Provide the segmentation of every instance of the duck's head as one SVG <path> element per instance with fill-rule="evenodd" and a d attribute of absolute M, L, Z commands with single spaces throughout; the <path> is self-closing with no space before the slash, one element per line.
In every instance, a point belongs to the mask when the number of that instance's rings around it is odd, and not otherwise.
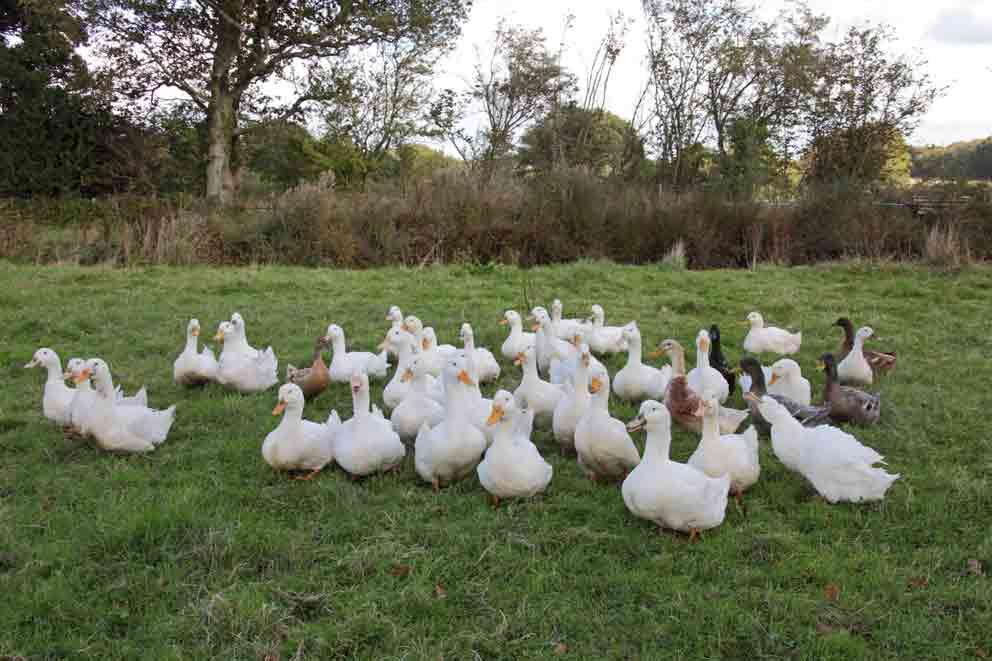
<path fill-rule="evenodd" d="M 590 349 L 587 344 L 581 344 L 579 347 L 579 357 L 581 365 L 586 368 L 590 367 L 592 358 Z"/>
<path fill-rule="evenodd" d="M 405 319 L 402 326 L 402 329 L 415 335 L 420 334 L 424 328 L 422 321 L 417 317 L 413 315 L 409 315 Z"/>
<path fill-rule="evenodd" d="M 514 310 L 506 310 L 504 313 L 504 318 L 498 322 L 501 325 L 515 325 L 522 322 L 520 315 Z"/>
<path fill-rule="evenodd" d="M 853 333 L 853 324 L 849 318 L 845 317 L 840 317 L 832 324 L 852 333 Z"/>
<path fill-rule="evenodd" d="M 771 366 L 771 377 L 769 383 L 771 385 L 781 381 L 788 381 L 801 376 L 801 369 L 798 363 L 791 359 L 785 358 L 777 361 Z"/>
<path fill-rule="evenodd" d="M 403 321 L 403 317 L 401 309 L 395 305 L 391 305 L 385 317 L 385 320 L 394 323 L 401 324 Z"/>
<path fill-rule="evenodd" d="M 474 339 L 474 333 L 471 324 L 466 322 L 461 325 L 460 330 L 459 337 L 462 342 L 465 342 L 471 339 Z"/>
<path fill-rule="evenodd" d="M 696 346 L 698 351 L 704 353 L 709 353 L 711 345 L 711 339 L 709 333 L 706 329 L 702 329 L 697 333 L 696 340 Z"/>
<path fill-rule="evenodd" d="M 32 355 L 32 360 L 23 366 L 26 369 L 41 366 L 47 368 L 54 365 L 58 365 L 60 359 L 54 350 L 44 347 L 39 349 Z"/>
<path fill-rule="evenodd" d="M 626 425 L 629 432 L 635 432 L 645 429 L 651 430 L 655 428 L 670 427 L 671 421 L 670 415 L 666 406 L 658 401 L 652 400 L 646 400 L 641 404 L 638 415 Z"/>
<path fill-rule="evenodd" d="M 379 344 L 378 349 L 381 351 L 388 349 L 398 350 L 408 344 L 412 345 L 413 341 L 412 336 L 398 327 L 388 331 L 384 340 Z"/>
<path fill-rule="evenodd" d="M 231 324 L 239 331 L 243 331 L 245 327 L 245 322 L 241 314 L 237 312 L 232 314 L 230 320 Z"/>
<path fill-rule="evenodd" d="M 198 337 L 200 333 L 200 323 L 197 318 L 193 318 L 189 320 L 187 327 L 187 337 L 192 338 Z"/>
<path fill-rule="evenodd" d="M 421 348 L 426 351 L 436 347 L 438 343 L 436 333 L 433 327 L 428 326 L 422 330 L 422 343 Z"/>
<path fill-rule="evenodd" d="M 706 390 L 700 398 L 699 404 L 697 408 L 694 412 L 694 415 L 698 417 L 705 417 L 717 414 L 719 410 L 719 402 L 714 393 L 710 390 Z"/>
<path fill-rule="evenodd" d="M 351 390 L 354 397 L 364 391 L 368 392 L 369 386 L 369 377 L 364 371 L 355 369 L 352 374 L 350 381 Z"/>
<path fill-rule="evenodd" d="M 339 325 L 331 323 L 327 328 L 324 337 L 329 344 L 335 342 L 344 337 L 344 331 Z"/>
<path fill-rule="evenodd" d="M 469 386 L 474 386 L 476 383 L 469 374 L 467 364 L 467 359 L 461 351 L 449 357 L 446 361 L 442 371 L 442 375 L 446 387 L 450 384 L 460 383 Z"/>
<path fill-rule="evenodd" d="M 516 411 L 513 395 L 508 390 L 498 390 L 492 400 L 491 412 L 486 422 L 487 426 L 493 426 L 507 419 L 512 419 Z"/>
<path fill-rule="evenodd" d="M 873 336 L 874 332 L 872 328 L 868 326 L 864 326 L 859 328 L 856 334 L 856 338 L 864 341 Z"/>
<path fill-rule="evenodd" d="M 99 358 L 91 358 L 85 362 L 83 369 L 73 379 L 79 384 L 87 378 L 91 379 L 94 386 L 98 388 L 109 385 L 111 381 L 111 375 L 109 365 L 103 360 Z"/>
<path fill-rule="evenodd" d="M 593 304 L 590 308 L 592 315 L 590 318 L 590 321 L 601 321 L 605 319 L 605 312 L 602 306 L 598 304 Z"/>
<path fill-rule="evenodd" d="M 682 346 L 675 339 L 666 339 L 659 344 L 654 352 L 650 353 L 648 358 L 659 358 L 670 355 L 674 353 L 683 351 Z"/>
<path fill-rule="evenodd" d="M 552 301 L 551 310 L 552 316 L 556 318 L 560 318 L 562 314 L 563 310 L 563 305 L 561 301 L 557 298 Z"/>
<path fill-rule="evenodd" d="M 710 339 L 713 345 L 718 345 L 721 341 L 721 336 L 720 331 L 717 325 L 713 324 L 710 328 L 708 332 L 709 332 Z"/>
<path fill-rule="evenodd" d="M 640 340 L 641 336 L 636 321 L 632 321 L 622 327 L 621 332 L 622 339 L 628 342 L 635 339 Z"/>
<path fill-rule="evenodd" d="M 744 393 L 744 399 L 751 403 L 756 404 L 761 415 L 766 420 L 773 424 L 778 421 L 787 419 L 792 417 L 786 408 L 773 398 L 768 395 L 759 396 L 753 392 Z"/>
<path fill-rule="evenodd" d="M 762 328 L 764 325 L 763 317 L 760 313 L 756 311 L 752 311 L 747 315 L 745 325 L 749 325 L 753 328 Z"/>
<path fill-rule="evenodd" d="M 822 371 L 829 376 L 830 375 L 836 376 L 836 360 L 832 353 L 823 353 L 816 363 L 816 369 Z"/>
<path fill-rule="evenodd" d="M 421 357 L 416 357 L 410 361 L 400 378 L 401 382 L 409 382 L 427 373 L 427 365 Z"/>
<path fill-rule="evenodd" d="M 531 311 L 530 319 L 536 322 L 532 327 L 533 332 L 544 326 L 550 324 L 551 318 L 546 309 L 542 307 L 538 306 Z"/>
<path fill-rule="evenodd" d="M 532 346 L 526 348 L 522 351 L 517 353 L 514 359 L 514 364 L 521 367 L 533 362 L 535 359 L 535 351 Z"/>
<path fill-rule="evenodd" d="M 297 408 L 302 409 L 304 402 L 304 396 L 300 387 L 292 383 L 286 383 L 281 386 L 278 391 L 278 401 L 276 407 L 272 410 L 272 415 L 280 415 L 288 407 L 292 409 Z"/>
<path fill-rule="evenodd" d="M 217 332 L 214 337 L 214 340 L 220 342 L 224 342 L 227 337 L 232 337 L 237 333 L 234 326 L 231 322 L 225 321 L 219 324 Z"/>
<path fill-rule="evenodd" d="M 84 381 L 90 377 L 88 375 L 77 382 L 75 379 L 76 375 L 81 373 L 85 368 L 85 359 L 74 357 L 67 360 L 66 367 L 63 377 L 68 380 L 72 380 L 77 383 Z"/>
<path fill-rule="evenodd" d="M 592 371 L 589 385 L 589 389 L 592 394 L 597 394 L 605 389 L 608 397 L 609 385 L 609 376 L 604 367 L 600 365 L 596 365 Z"/>

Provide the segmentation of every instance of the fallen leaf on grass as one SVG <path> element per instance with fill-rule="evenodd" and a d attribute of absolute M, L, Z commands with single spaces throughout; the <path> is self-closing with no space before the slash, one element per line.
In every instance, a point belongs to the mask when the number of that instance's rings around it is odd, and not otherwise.
<path fill-rule="evenodd" d="M 984 569 L 982 564 L 980 560 L 974 559 L 969 559 L 967 562 L 967 566 L 968 572 L 975 576 L 984 576 Z"/>
<path fill-rule="evenodd" d="M 925 577 L 915 577 L 910 579 L 908 585 L 910 588 L 917 589 L 921 589 L 927 587 L 929 583 L 928 579 Z"/>
<path fill-rule="evenodd" d="M 835 628 L 828 624 L 821 622 L 817 622 L 816 627 L 817 632 L 822 635 L 827 635 L 834 632 Z"/>
<path fill-rule="evenodd" d="M 439 583 L 435 585 L 434 593 L 437 598 L 442 599 L 446 597 L 446 591 L 443 585 Z"/>
<path fill-rule="evenodd" d="M 389 573 L 393 576 L 399 578 L 405 577 L 410 573 L 412 569 L 409 565 L 404 564 L 400 564 L 394 566 L 389 569 Z"/>
<path fill-rule="evenodd" d="M 554 651 L 555 655 L 563 655 L 568 653 L 569 649 L 568 645 L 564 643 L 560 643 L 555 646 Z"/>
<path fill-rule="evenodd" d="M 832 583 L 826 585 L 824 589 L 824 595 L 827 600 L 833 602 L 838 602 L 840 593 L 840 587 L 837 585 Z"/>

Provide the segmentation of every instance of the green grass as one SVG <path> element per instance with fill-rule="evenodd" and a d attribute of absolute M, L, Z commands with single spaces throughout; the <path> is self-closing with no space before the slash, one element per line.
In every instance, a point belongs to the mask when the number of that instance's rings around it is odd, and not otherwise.
<path fill-rule="evenodd" d="M 495 266 L 349 272 L 282 268 L 113 270 L 0 266 L 0 654 L 34 658 L 425 659 L 611 658 L 969 659 L 992 652 L 990 436 L 983 413 L 988 408 L 990 269 L 976 267 L 951 276 L 906 266 L 853 265 L 743 271 L 687 272 L 583 263 L 528 271 Z M 368 348 L 383 338 L 385 310 L 392 302 L 432 323 L 449 343 L 465 318 L 475 325 L 477 343 L 497 350 L 505 332 L 496 323 L 505 307 L 525 308 L 525 291 L 534 303 L 562 297 L 567 313 L 582 314 L 593 301 L 604 305 L 610 322 L 638 319 L 647 345 L 672 336 L 689 346 L 698 328 L 720 322 L 728 356 L 734 360 L 745 329 L 733 323 L 758 308 L 772 324 L 803 328 L 801 363 L 808 374 L 818 353 L 836 347 L 840 331 L 830 325 L 841 313 L 875 328 L 881 348 L 897 349 L 901 361 L 884 387 L 883 421 L 875 428 L 855 432 L 903 474 L 883 504 L 831 506 L 812 498 L 809 487 L 779 464 L 763 441 L 761 481 L 748 493 L 748 518 L 730 508 L 725 524 L 691 546 L 683 536 L 664 535 L 626 512 L 617 489 L 591 484 L 572 461 L 558 457 L 548 432 L 534 438 L 556 470 L 548 495 L 493 511 L 475 478 L 435 494 L 416 479 L 410 458 L 403 473 L 353 483 L 335 469 L 303 483 L 272 472 L 259 456 L 262 439 L 274 426 L 275 391 L 244 397 L 215 388 L 185 392 L 170 381 L 188 317 L 198 316 L 208 338 L 218 320 L 240 310 L 253 345 L 274 345 L 281 364 L 306 362 L 314 338 L 333 320 L 344 325 L 351 345 Z M 102 356 L 129 392 L 146 383 L 154 406 L 178 403 L 178 418 L 168 441 L 151 456 L 113 456 L 65 439 L 40 413 L 41 372 L 20 369 L 43 344 L 67 356 Z M 307 407 L 306 416 L 322 420 L 332 407 L 350 416 L 349 390 L 341 385 Z M 697 442 L 693 435 L 676 430 L 672 456 L 685 461 Z M 505 364 L 500 387 L 512 387 L 520 372 Z M 629 420 L 635 408 L 613 402 L 614 415 Z"/>

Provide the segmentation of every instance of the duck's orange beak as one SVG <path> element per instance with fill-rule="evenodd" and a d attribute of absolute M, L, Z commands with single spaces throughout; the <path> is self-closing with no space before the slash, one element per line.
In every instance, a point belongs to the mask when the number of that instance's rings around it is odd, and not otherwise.
<path fill-rule="evenodd" d="M 504 318 L 505 319 L 501 319 L 498 323 L 500 325 L 507 325 L 509 324 L 508 320 Z"/>
<path fill-rule="evenodd" d="M 601 389 L 603 385 L 602 380 L 597 377 L 593 377 L 590 383 L 590 392 L 594 394 L 598 393 Z"/>
<path fill-rule="evenodd" d="M 198 337 L 200 334 L 200 329 L 197 327 L 192 329 L 191 334 L 194 337 Z"/>
<path fill-rule="evenodd" d="M 525 362 L 525 353 L 518 353 L 515 357 L 514 364 L 518 366 L 523 366 Z"/>
<path fill-rule="evenodd" d="M 214 337 L 214 340 L 219 342 L 223 342 L 224 340 L 224 334 L 223 330 L 218 330 Z"/>
<path fill-rule="evenodd" d="M 531 327 L 531 330 L 535 332 L 539 330 L 541 326 L 537 323 L 533 323 Z"/>
<path fill-rule="evenodd" d="M 287 404 L 284 400 L 280 400 L 277 404 L 275 408 L 273 409 L 272 414 L 274 416 L 282 414 Z"/>
<path fill-rule="evenodd" d="M 701 401 L 700 402 L 693 414 L 696 417 L 704 417 L 706 410 L 705 402 Z"/>
<path fill-rule="evenodd" d="M 779 378 L 777 374 L 773 372 L 769 381 L 768 384 L 771 385 L 775 384 L 779 379 Z"/>
<path fill-rule="evenodd" d="M 667 352 L 662 349 L 657 349 L 654 351 L 649 353 L 647 356 L 650 359 L 655 359 L 660 358 L 665 356 Z"/>
<path fill-rule="evenodd" d="M 475 385 L 474 381 L 471 378 L 466 370 L 461 370 L 458 375 L 458 380 L 462 383 L 466 385 L 471 386 Z"/>
<path fill-rule="evenodd" d="M 430 346 L 428 339 L 424 338 L 422 341 L 421 345 L 423 350 L 428 350 Z"/>
<path fill-rule="evenodd" d="M 412 380 L 414 376 L 413 372 L 409 369 L 406 369 L 401 377 L 401 382 L 408 382 Z"/>
<path fill-rule="evenodd" d="M 699 349 L 704 352 L 709 352 L 710 348 L 710 340 L 706 338 L 701 338 L 699 344 Z"/>
<path fill-rule="evenodd" d="M 491 413 L 487 419 L 486 424 L 490 426 L 494 425 L 503 419 L 505 412 L 503 408 L 499 406 L 494 404 L 492 407 Z"/>
<path fill-rule="evenodd" d="M 90 378 L 92 374 L 91 370 L 85 369 L 72 377 L 74 383 L 79 384 Z"/>

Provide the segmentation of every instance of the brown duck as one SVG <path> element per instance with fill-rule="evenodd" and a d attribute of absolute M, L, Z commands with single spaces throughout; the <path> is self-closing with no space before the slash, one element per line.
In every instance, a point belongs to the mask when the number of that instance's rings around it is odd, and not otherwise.
<path fill-rule="evenodd" d="M 868 393 L 848 386 L 841 386 L 838 382 L 836 360 L 832 354 L 828 353 L 822 355 L 817 364 L 817 368 L 823 370 L 825 375 L 825 384 L 823 392 L 823 403 L 829 410 L 829 416 L 832 421 L 838 423 L 851 423 L 862 426 L 869 426 L 877 423 L 880 417 L 880 395 Z"/>
<path fill-rule="evenodd" d="M 896 352 L 886 352 L 864 348 L 863 353 L 874 375 L 877 376 L 888 373 L 896 365 Z M 844 337 L 840 348 L 835 357 L 837 364 L 841 363 L 854 348 L 855 330 L 852 321 L 846 317 L 841 317 L 833 325 L 841 327 L 844 331 Z"/>
<path fill-rule="evenodd" d="M 689 387 L 686 377 L 684 349 L 675 339 L 668 339 L 659 344 L 655 352 L 649 355 L 653 359 L 667 354 L 671 359 L 674 375 L 670 381 L 665 392 L 664 403 L 669 410 L 673 419 L 686 429 L 698 433 L 702 431 L 702 417 L 695 414 L 701 408 L 702 398 Z M 733 434 L 747 417 L 748 412 L 721 406 L 719 416 L 720 432 L 724 434 Z"/>
<path fill-rule="evenodd" d="M 317 339 L 312 361 L 309 367 L 297 368 L 292 365 L 287 365 L 286 376 L 286 381 L 295 384 L 300 387 L 306 400 L 314 399 L 327 389 L 330 379 L 328 368 L 323 359 L 323 353 L 329 346 L 330 341 L 328 337 L 322 336 Z"/>

